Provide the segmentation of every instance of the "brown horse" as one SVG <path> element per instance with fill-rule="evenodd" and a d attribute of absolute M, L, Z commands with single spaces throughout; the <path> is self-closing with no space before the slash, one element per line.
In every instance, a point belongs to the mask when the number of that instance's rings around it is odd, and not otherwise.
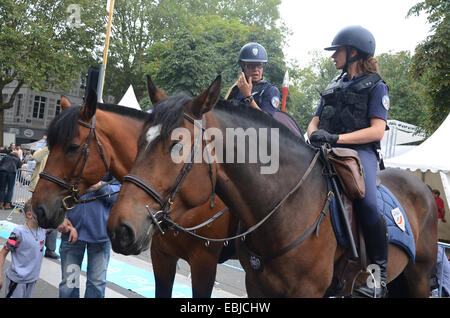
<path fill-rule="evenodd" d="M 160 103 L 152 118 L 147 121 L 138 143 L 139 150 L 134 165 L 124 183 L 112 211 L 114 215 L 121 213 L 130 233 L 127 237 L 129 246 L 134 248 L 159 231 L 159 224 L 173 224 L 170 210 L 161 209 L 161 204 L 156 198 L 149 202 L 149 195 L 143 190 L 143 186 L 156 193 L 155 198 L 161 194 L 170 195 L 174 185 L 189 194 L 187 207 L 206 204 L 211 190 L 206 159 L 194 160 L 198 154 L 209 152 L 215 158 L 213 162 L 216 191 L 230 209 L 242 222 L 242 237 L 237 245 L 239 258 L 246 272 L 246 284 L 248 295 L 252 297 L 322 297 L 331 285 L 335 263 L 348 251 L 339 245 L 333 231 L 330 215 L 327 209 L 327 182 L 323 175 L 323 163 L 316 158 L 317 151 L 267 115 L 244 105 L 234 106 L 227 102 L 219 100 L 221 80 L 219 76 L 208 88 L 195 98 L 180 95 L 172 96 Z M 406 212 L 414 235 L 416 250 L 415 265 L 411 262 L 403 249 L 391 243 L 389 249 L 388 282 L 398 281 L 395 285 L 401 290 L 395 295 L 406 297 L 427 297 L 429 293 L 429 278 L 436 264 L 437 242 L 437 226 L 433 199 L 426 185 L 412 174 L 396 169 L 388 169 L 378 174 L 382 183 L 394 193 Z M 243 141 L 247 140 L 244 149 L 239 149 L 239 132 L 244 134 Z M 247 146 L 259 155 L 258 161 L 253 161 L 255 153 L 245 153 Z M 251 148 L 252 131 L 258 131 L 253 140 L 259 147 Z M 265 259 L 264 266 L 254 270 L 261 259 Z M 141 185 L 132 180 L 135 176 L 141 179 Z M 352 281 L 342 293 L 347 295 Z M 359 269 L 355 268 L 351 277 L 355 277 Z M 264 150 L 271 149 L 269 158 Z M 301 242 L 289 248 L 293 241 Z M 117 229 L 109 227 L 110 232 Z"/>
<path fill-rule="evenodd" d="M 45 228 L 55 228 L 61 223 L 66 213 L 64 205 L 70 208 L 75 196 L 80 196 L 87 188 L 101 180 L 107 171 L 120 181 L 131 167 L 137 152 L 137 140 L 145 121 L 150 115 L 144 112 L 121 106 L 97 104 L 95 93 L 87 97 L 85 105 L 81 107 L 73 106 L 62 112 L 50 125 L 48 133 L 50 152 L 46 165 L 32 198 L 34 212 L 40 225 Z M 193 297 L 210 297 L 214 283 L 219 255 L 223 249 L 223 244 L 211 244 L 207 247 L 200 241 L 184 234 L 176 235 L 170 230 L 164 235 L 155 236 L 151 249 L 151 254 L 156 286 L 155 297 L 171 297 L 173 284 L 176 272 L 176 264 L 179 258 L 186 260 L 191 266 Z M 202 206 L 197 207 L 190 212 L 176 219 L 184 226 L 192 226 L 200 224 L 225 208 L 223 202 L 216 198 L 214 208 L 209 207 L 210 200 Z M 197 232 L 208 236 L 219 237 L 228 235 L 231 228 L 236 228 L 236 221 L 232 227 L 230 212 L 227 212 L 206 227 L 201 228 Z M 113 250 L 125 254 L 138 254 L 140 250 L 132 251 L 113 238 L 111 238 Z M 149 78 L 148 86 L 151 99 L 154 103 L 166 96 L 162 91 L 153 89 L 153 83 Z M 113 225 L 122 221 L 121 216 L 111 213 L 108 222 Z M 76 185 L 76 193 L 71 189 Z"/>

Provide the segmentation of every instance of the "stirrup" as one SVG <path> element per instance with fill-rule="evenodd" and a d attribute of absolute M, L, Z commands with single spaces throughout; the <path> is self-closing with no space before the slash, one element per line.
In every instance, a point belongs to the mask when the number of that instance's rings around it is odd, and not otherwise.
<path fill-rule="evenodd" d="M 386 296 L 387 290 L 386 283 L 383 281 L 380 282 L 380 287 L 378 288 L 376 287 L 375 282 L 375 277 L 371 271 L 362 269 L 355 275 L 355 277 L 352 284 L 351 291 L 351 297 L 354 298 L 361 298 L 365 296 L 367 297 L 378 298 L 382 298 Z M 368 273 L 371 277 L 374 283 L 374 284 L 373 288 L 369 287 L 366 282 L 365 284 L 367 287 L 373 289 L 373 294 L 372 296 L 358 291 L 358 288 L 355 290 L 354 286 L 357 279 L 361 274 L 366 274 L 364 273 Z M 377 289 L 381 290 L 380 291 L 380 297 L 377 297 Z M 361 287 L 365 285 L 363 283 L 363 285 L 357 287 Z M 385 291 L 383 294 L 383 290 Z"/>

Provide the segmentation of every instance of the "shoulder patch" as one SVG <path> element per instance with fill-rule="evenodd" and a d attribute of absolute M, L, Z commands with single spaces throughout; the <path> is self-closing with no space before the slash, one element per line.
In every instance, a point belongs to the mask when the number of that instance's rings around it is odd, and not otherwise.
<path fill-rule="evenodd" d="M 278 108 L 279 104 L 280 104 L 280 100 L 278 96 L 273 96 L 275 97 L 272 97 L 271 103 L 274 108 Z"/>
<path fill-rule="evenodd" d="M 387 110 L 389 110 L 390 106 L 390 99 L 388 95 L 384 95 L 382 98 L 382 103 L 383 107 Z"/>

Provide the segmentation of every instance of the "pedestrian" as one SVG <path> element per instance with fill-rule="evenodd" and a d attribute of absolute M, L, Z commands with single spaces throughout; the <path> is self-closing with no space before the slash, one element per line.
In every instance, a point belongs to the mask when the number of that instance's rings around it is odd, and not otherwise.
<path fill-rule="evenodd" d="M 77 205 L 72 209 L 58 229 L 61 233 L 61 239 L 60 252 L 61 260 L 62 280 L 59 286 L 59 298 L 80 298 L 79 283 L 79 276 L 81 272 L 81 267 L 85 251 L 87 251 L 87 280 L 84 298 L 101 298 L 105 297 L 107 267 L 109 262 L 111 245 L 106 228 L 106 222 L 113 204 L 118 194 L 110 195 L 105 194 L 116 192 L 120 189 L 120 185 L 117 181 L 112 184 L 103 184 L 100 182 L 90 188 L 81 198 L 81 200 L 88 200 L 97 197 L 97 199 L 86 203 L 81 203 Z"/>
<path fill-rule="evenodd" d="M 438 218 L 442 220 L 442 222 L 446 223 L 445 214 L 445 207 L 444 202 L 440 196 L 440 191 L 436 189 L 433 189 L 432 192 L 435 199 L 437 208 Z"/>
<path fill-rule="evenodd" d="M 261 110 L 270 115 L 273 116 L 280 104 L 280 93 L 277 87 L 271 85 L 268 81 L 263 78 L 263 72 L 269 57 L 264 47 L 258 43 L 251 42 L 244 45 L 240 51 L 238 61 L 242 71 L 237 81 L 231 89 L 229 94 L 227 94 L 226 99 L 238 103 L 243 102 L 254 108 Z"/>
<path fill-rule="evenodd" d="M 15 182 L 17 170 L 21 168 L 22 164 L 21 160 L 19 159 L 19 155 L 17 151 L 13 151 L 1 159 L 0 164 L 0 208 L 8 209 L 12 208 L 11 204 Z"/>
<path fill-rule="evenodd" d="M 6 272 L 6 279 L 5 290 L 6 298 L 30 298 L 32 294 L 39 276 L 42 263 L 45 237 L 45 229 L 39 227 L 36 220 L 32 214 L 31 209 L 31 200 L 27 200 L 24 207 L 26 222 L 22 225 L 15 227 L 11 233 L 4 247 L 0 252 L 0 273 L 2 272 L 3 267 L 7 254 L 11 251 L 11 263 Z M 3 285 L 2 279 L 0 274 L 0 289 Z"/>
<path fill-rule="evenodd" d="M 18 151 L 20 160 L 23 162 L 24 157 L 23 156 L 23 150 L 22 150 L 20 145 L 17 145 L 15 150 Z"/>
<path fill-rule="evenodd" d="M 372 34 L 366 29 L 359 26 L 351 26 L 343 29 L 334 38 L 331 46 L 324 49 L 334 51 L 332 56 L 336 69 L 342 69 L 341 75 L 334 79 L 322 93 L 319 105 L 308 127 L 308 135 L 311 144 L 318 147 L 325 143 L 335 146 L 352 148 L 357 151 L 364 170 L 365 187 L 365 198 L 355 201 L 356 210 L 364 232 L 368 256 L 374 265 L 380 269 L 378 280 L 375 285 L 376 297 L 385 297 L 386 292 L 388 245 L 388 239 L 385 219 L 377 208 L 376 175 L 378 167 L 377 149 L 384 134 L 389 106 L 388 88 L 378 73 L 377 61 L 374 57 L 375 47 L 375 40 Z M 365 284 L 354 291 L 361 296 L 374 297 L 374 289 Z"/>

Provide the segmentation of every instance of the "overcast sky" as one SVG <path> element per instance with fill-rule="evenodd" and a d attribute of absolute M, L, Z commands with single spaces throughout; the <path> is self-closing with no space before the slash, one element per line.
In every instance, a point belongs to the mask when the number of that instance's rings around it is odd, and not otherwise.
<path fill-rule="evenodd" d="M 409 8 L 421 1 L 417 0 L 295 0 L 283 0 L 280 9 L 281 18 L 293 33 L 288 42 L 289 46 L 283 50 L 288 59 L 296 58 L 302 66 L 307 65 L 311 57 L 310 52 L 314 50 L 323 51 L 324 47 L 329 46 L 337 32 L 347 25 L 361 25 L 372 32 L 376 40 L 376 54 L 409 50 L 413 53 L 415 46 L 429 35 L 430 26 L 427 22 L 425 14 L 421 13 L 419 17 L 413 16 L 406 18 Z M 324 52 L 324 56 L 330 56 L 328 52 Z"/>

